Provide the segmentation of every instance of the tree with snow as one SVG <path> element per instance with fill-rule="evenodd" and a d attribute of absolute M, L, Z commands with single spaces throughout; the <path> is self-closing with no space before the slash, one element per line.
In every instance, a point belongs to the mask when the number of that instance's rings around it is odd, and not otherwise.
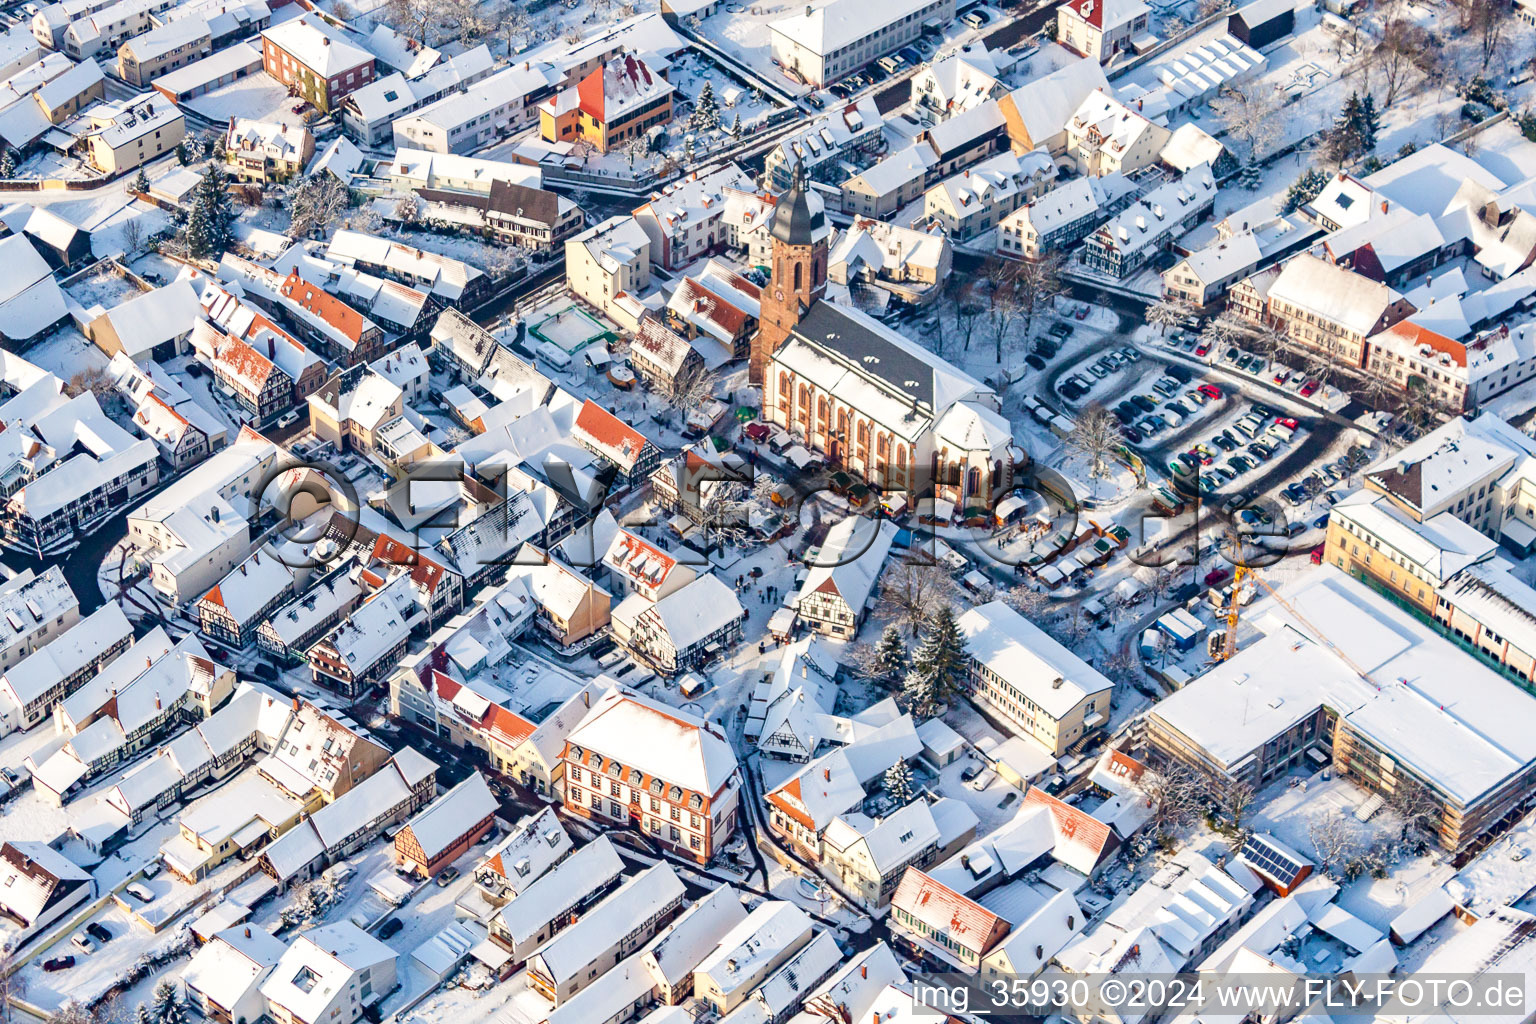
<path fill-rule="evenodd" d="M 905 760 L 897 760 L 884 774 L 883 782 L 886 793 L 899 805 L 904 806 L 910 802 L 914 795 L 912 770 Z"/>
<path fill-rule="evenodd" d="M 887 625 L 882 633 L 876 649 L 875 663 L 880 677 L 888 680 L 893 679 L 907 666 L 909 653 L 906 642 L 899 627 L 894 622 Z"/>
<path fill-rule="evenodd" d="M 946 603 L 939 607 L 930 620 L 922 641 L 912 658 L 913 670 L 926 679 L 936 700 L 942 701 L 959 691 L 966 667 L 967 650 L 964 636 L 959 629 L 951 605 Z"/>
<path fill-rule="evenodd" d="M 729 132 L 730 135 L 733 140 L 738 140 L 742 138 L 743 134 L 743 129 L 740 115 L 738 112 L 734 117 Z"/>
<path fill-rule="evenodd" d="M 16 174 L 16 163 L 12 150 L 0 144 L 0 179 L 10 179 Z"/>
<path fill-rule="evenodd" d="M 910 636 L 915 639 L 922 627 L 941 604 L 947 604 L 958 592 L 950 570 L 925 553 L 915 552 L 901 559 L 882 574 L 880 582 L 881 599 L 895 607 L 900 613 L 897 621 L 906 625 Z"/>
<path fill-rule="evenodd" d="M 194 203 L 191 209 L 183 237 L 189 256 L 195 259 L 203 259 L 209 257 L 213 251 L 212 233 L 209 226 L 207 210 L 201 203 Z"/>
<path fill-rule="evenodd" d="M 179 163 L 184 167 L 189 163 L 190 157 L 188 149 L 185 140 L 178 142 L 174 151 Z"/>
<path fill-rule="evenodd" d="M 204 208 L 210 240 L 215 250 L 222 251 L 228 247 L 230 240 L 229 225 L 234 215 L 229 203 L 227 189 L 228 185 L 227 178 L 221 166 L 210 162 L 196 188 L 194 202 Z"/>
<path fill-rule="evenodd" d="M 155 988 L 152 995 L 153 1015 L 158 1024 L 187 1024 L 185 1011 L 175 985 L 168 979 L 162 979 Z"/>
<path fill-rule="evenodd" d="M 901 706 L 918 718 L 927 718 L 938 709 L 940 702 L 931 678 L 914 668 L 906 674 L 898 700 Z"/>
<path fill-rule="evenodd" d="M 143 168 L 141 167 L 130 186 L 130 191 L 140 194 L 147 194 L 150 187 L 150 183 Z"/>
<path fill-rule="evenodd" d="M 1085 408 L 1075 419 L 1073 428 L 1064 441 L 1064 446 L 1088 459 L 1088 476 L 1097 492 L 1097 482 L 1110 475 L 1112 462 L 1124 444 L 1118 421 L 1111 412 L 1095 401 Z"/>
<path fill-rule="evenodd" d="M 1288 214 L 1309 203 L 1319 195 L 1329 182 L 1329 176 L 1314 168 L 1307 168 L 1287 190 L 1281 212 Z"/>
<path fill-rule="evenodd" d="M 718 103 L 715 96 L 712 81 L 706 79 L 699 93 L 693 113 L 693 117 L 696 121 L 696 127 L 706 131 L 718 128 L 720 124 L 720 113 Z"/>
<path fill-rule="evenodd" d="M 289 209 L 291 218 L 290 233 L 298 237 L 306 237 L 326 232 L 349 206 L 351 201 L 350 190 L 332 175 L 323 173 L 300 178 L 283 189 L 283 199 Z"/>
<path fill-rule="evenodd" d="M 1276 115 L 1278 106 L 1275 91 L 1256 82 L 1243 89 L 1230 88 L 1210 102 L 1210 106 L 1231 137 L 1242 140 L 1247 150 L 1247 161 L 1255 160 L 1276 141 L 1283 125 Z"/>
<path fill-rule="evenodd" d="M 1194 306 L 1182 300 L 1165 297 L 1147 307 L 1145 316 L 1148 323 L 1159 327 L 1161 335 L 1166 335 L 1168 328 L 1182 325 L 1186 319 L 1194 314 Z"/>
<path fill-rule="evenodd" d="M 694 138 L 691 134 L 685 137 L 682 154 L 682 160 L 685 165 L 690 165 L 694 162 L 695 156 L 695 143 Z"/>

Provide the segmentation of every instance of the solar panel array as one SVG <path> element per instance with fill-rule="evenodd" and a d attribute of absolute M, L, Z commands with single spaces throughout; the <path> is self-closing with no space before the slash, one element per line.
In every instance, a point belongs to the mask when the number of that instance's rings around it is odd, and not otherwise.
<path fill-rule="evenodd" d="M 1277 848 L 1264 836 L 1255 834 L 1249 836 L 1242 847 L 1241 856 L 1257 870 L 1269 876 L 1282 884 L 1292 882 L 1307 864 L 1288 851 Z"/>

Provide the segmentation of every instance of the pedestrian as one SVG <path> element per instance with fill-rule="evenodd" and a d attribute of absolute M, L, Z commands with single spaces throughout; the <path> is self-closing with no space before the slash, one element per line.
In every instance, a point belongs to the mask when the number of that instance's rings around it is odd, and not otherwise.
<path fill-rule="evenodd" d="M 761 641 L 758 646 L 759 646 L 760 657 L 766 653 L 766 645 Z"/>

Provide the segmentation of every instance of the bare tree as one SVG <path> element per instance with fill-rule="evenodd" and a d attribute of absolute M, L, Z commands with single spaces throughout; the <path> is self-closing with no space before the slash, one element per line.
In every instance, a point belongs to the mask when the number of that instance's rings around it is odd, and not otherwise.
<path fill-rule="evenodd" d="M 1221 95 L 1211 101 L 1210 106 L 1231 136 L 1243 141 L 1247 149 L 1246 161 L 1253 162 L 1277 140 L 1283 122 L 1277 115 L 1278 109 L 1274 89 L 1265 87 L 1260 81 L 1249 82 L 1245 89 L 1229 88 Z"/>
<path fill-rule="evenodd" d="M 968 299 L 960 299 L 955 308 L 955 320 L 958 332 L 962 340 L 962 350 L 968 352 L 975 332 L 985 311 L 984 307 Z"/>
<path fill-rule="evenodd" d="M 132 217 L 124 222 L 121 229 L 125 255 L 132 257 L 142 248 L 144 236 L 144 229 L 141 220 L 137 217 Z"/>
<path fill-rule="evenodd" d="M 1275 359 L 1290 347 L 1290 338 L 1285 332 L 1270 325 L 1266 324 L 1248 334 L 1248 341 L 1265 359 L 1267 369 L 1273 365 Z"/>
<path fill-rule="evenodd" d="M 1195 306 L 1181 299 L 1166 296 L 1148 307 L 1145 315 L 1147 323 L 1159 327 L 1161 335 L 1166 335 L 1168 328 L 1179 326 L 1195 314 Z"/>
<path fill-rule="evenodd" d="M 1370 67 L 1379 75 L 1385 89 L 1382 107 L 1388 107 L 1426 73 L 1439 59 L 1439 42 L 1422 26 L 1401 18 L 1393 18 L 1384 25 L 1381 37 L 1370 53 Z"/>
<path fill-rule="evenodd" d="M 1500 0 L 1458 0 L 1461 27 L 1476 41 L 1481 58 L 1481 70 L 1486 72 L 1495 55 L 1503 48 L 1504 37 L 1512 16 L 1512 6 Z"/>
<path fill-rule="evenodd" d="M 688 411 L 700 408 L 703 404 L 712 400 L 720 386 L 720 377 L 698 362 L 680 371 L 664 395 L 669 405 L 686 415 Z"/>
<path fill-rule="evenodd" d="M 27 976 L 21 968 L 25 965 L 17 956 L 13 947 L 8 943 L 0 954 L 0 1018 L 7 1024 L 11 1023 L 13 1007 L 24 999 L 27 991 Z"/>
<path fill-rule="evenodd" d="M 352 196 L 346 186 L 332 175 L 324 173 L 301 178 L 283 188 L 284 203 L 288 206 L 291 218 L 290 233 L 298 237 L 307 237 L 328 231 L 330 227 L 349 207 Z"/>
<path fill-rule="evenodd" d="M 1027 619 L 1034 620 L 1040 618 L 1051 602 L 1047 595 L 1027 584 L 1018 584 L 1001 592 L 998 596 L 1004 603 Z"/>
<path fill-rule="evenodd" d="M 1109 475 L 1111 463 L 1116 453 L 1124 444 L 1118 422 L 1113 414 L 1096 402 L 1090 404 L 1077 415 L 1073 428 L 1063 441 L 1066 447 L 1086 457 L 1089 461 L 1088 475 L 1091 481 L 1097 481 Z"/>
<path fill-rule="evenodd" d="M 385 19 L 396 28 L 412 36 L 424 47 L 427 43 L 428 28 L 434 23 L 445 20 L 445 5 L 443 0 L 387 0 L 383 10 Z"/>
<path fill-rule="evenodd" d="M 1168 845 L 1179 832 L 1197 820 L 1203 809 L 1205 798 L 1211 787 L 1210 779 L 1183 761 L 1171 760 L 1154 771 L 1143 773 L 1141 786 L 1148 800 L 1151 813 L 1147 827 L 1160 844 Z"/>
<path fill-rule="evenodd" d="M 1256 796 L 1254 791 L 1247 783 L 1237 782 L 1220 789 L 1217 793 L 1217 809 L 1229 834 L 1234 837 L 1234 845 L 1240 845 L 1246 835 L 1245 822 Z"/>
<path fill-rule="evenodd" d="M 880 582 L 881 599 L 896 608 L 899 622 L 907 626 L 910 635 L 915 638 L 921 628 L 939 608 L 952 603 L 957 597 L 958 589 L 948 568 L 922 553 L 913 553 L 898 561 L 882 575 Z"/>
<path fill-rule="evenodd" d="M 1079 604 L 1073 604 L 1060 614 L 1046 623 L 1044 627 L 1045 632 L 1067 648 L 1075 648 L 1083 643 L 1091 633 L 1093 627 Z"/>
<path fill-rule="evenodd" d="M 65 393 L 72 397 L 89 392 L 95 395 L 100 401 L 116 394 L 114 383 L 105 370 L 99 367 L 89 367 L 72 374 L 65 387 Z"/>
<path fill-rule="evenodd" d="M 1050 250 L 1042 254 L 1038 260 L 1021 262 L 1013 279 L 1016 305 L 1024 320 L 1024 336 L 1027 341 L 1032 330 L 1035 316 L 1048 307 L 1061 291 L 1061 273 L 1064 261 L 1064 254 L 1058 250 Z M 997 361 L 1002 362 L 1000 353 Z"/>
<path fill-rule="evenodd" d="M 96 1018 L 85 1005 L 74 999 L 70 999 L 57 1008 L 47 1019 L 47 1024 L 96 1024 Z"/>

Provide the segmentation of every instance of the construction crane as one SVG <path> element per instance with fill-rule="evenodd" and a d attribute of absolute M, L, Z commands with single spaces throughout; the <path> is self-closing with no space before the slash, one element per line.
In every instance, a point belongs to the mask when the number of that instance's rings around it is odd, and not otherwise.
<path fill-rule="evenodd" d="M 1231 594 L 1226 612 L 1226 630 L 1218 660 L 1225 661 L 1237 653 L 1237 630 L 1240 615 L 1241 587 L 1245 580 L 1252 579 L 1255 584 L 1264 588 L 1273 599 L 1355 673 L 1378 690 L 1382 687 L 1358 664 L 1258 574 L 1257 570 L 1239 563 L 1235 570 Z"/>

